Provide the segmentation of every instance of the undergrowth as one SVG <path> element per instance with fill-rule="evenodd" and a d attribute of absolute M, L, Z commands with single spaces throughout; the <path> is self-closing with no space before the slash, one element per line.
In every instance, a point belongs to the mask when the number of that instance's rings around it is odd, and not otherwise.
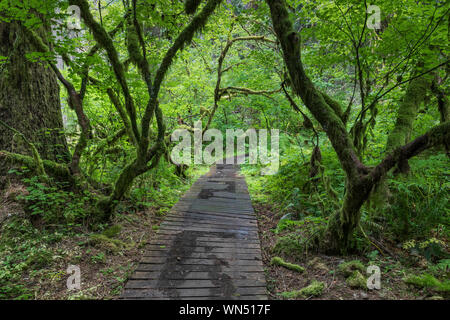
<path fill-rule="evenodd" d="M 83 260 L 95 265 L 104 265 L 109 255 L 121 255 L 122 251 L 141 246 L 141 244 L 116 239 L 122 231 L 121 225 L 109 225 L 109 223 L 99 223 L 92 219 L 90 208 L 95 202 L 96 195 L 85 192 L 78 194 L 56 182 L 44 183 L 35 178 L 26 178 L 26 172 L 17 170 L 15 174 L 21 178 L 24 190 L 13 199 L 8 199 L 22 205 L 25 213 L 8 212 L 9 218 L 5 219 L 0 226 L 0 299 L 34 299 L 40 287 L 49 281 L 67 278 L 64 261 L 76 264 Z M 201 166 L 190 169 L 187 173 L 188 179 L 182 179 L 174 174 L 173 167 L 165 168 L 163 163 L 155 172 L 145 174 L 137 180 L 128 197 L 117 207 L 116 218 L 135 223 L 141 224 L 139 212 L 151 212 L 162 217 L 190 186 L 196 178 L 207 172 L 208 168 Z M 73 248 L 77 248 L 76 254 L 65 247 L 60 247 L 60 243 L 72 243 Z M 103 273 L 114 278 L 114 269 Z M 63 267 L 58 274 L 51 270 Z M 112 281 L 124 282 L 126 278 Z M 83 298 L 75 295 L 72 298 Z M 119 288 L 115 294 L 120 294 Z"/>

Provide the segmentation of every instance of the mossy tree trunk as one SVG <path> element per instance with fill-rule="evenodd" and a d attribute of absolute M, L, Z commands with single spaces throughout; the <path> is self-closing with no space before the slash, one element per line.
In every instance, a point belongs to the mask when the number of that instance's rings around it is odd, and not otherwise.
<path fill-rule="evenodd" d="M 335 151 L 346 176 L 346 191 L 341 208 L 330 217 L 328 225 L 323 234 L 319 235 L 319 247 L 324 251 L 338 253 L 349 249 L 349 240 L 360 219 L 360 209 L 368 198 L 373 187 L 394 167 L 407 165 L 408 159 L 431 147 L 441 144 L 450 139 L 450 123 L 446 122 L 433 128 L 422 136 L 407 144 L 396 148 L 374 168 L 369 168 L 360 161 L 350 136 L 340 115 L 342 110 L 337 102 L 330 97 L 323 95 L 314 85 L 305 72 L 301 59 L 300 40 L 300 35 L 293 30 L 286 4 L 284 0 L 266 0 L 269 6 L 274 29 L 281 46 L 284 61 L 288 70 L 294 92 L 301 98 L 305 105 L 324 129 Z"/>
<path fill-rule="evenodd" d="M 35 51 L 25 36 L 22 27 L 16 22 L 1 22 L 0 27 L 0 55 L 8 58 L 5 64 L 0 65 L 0 118 L 11 127 L 22 133 L 29 141 L 35 145 L 42 159 L 66 163 L 71 159 L 63 131 L 63 122 L 61 110 L 59 86 L 55 75 L 45 62 L 33 62 L 26 59 L 26 54 Z M 13 138 L 14 132 L 5 128 L 4 126 L 0 126 L 0 150 L 24 154 L 32 154 L 27 146 Z M 0 175 L 4 175 L 10 165 L 6 159 L 0 163 Z M 45 37 L 45 30 L 41 29 L 40 33 Z"/>
<path fill-rule="evenodd" d="M 420 106 L 424 101 L 428 92 L 430 91 L 432 83 L 432 77 L 428 74 L 415 78 L 414 77 L 424 71 L 423 63 L 419 63 L 411 75 L 412 79 L 409 83 L 406 91 L 399 105 L 395 124 L 393 130 L 389 133 L 386 145 L 385 155 L 391 153 L 392 151 L 408 142 L 410 139 L 414 122 L 417 116 Z M 371 207 L 380 213 L 385 208 L 389 201 L 389 187 L 386 179 L 384 176 L 374 189 L 374 191 L 371 196 Z M 405 168 L 401 168 L 404 173 L 407 173 L 408 169 L 406 166 Z"/>
<path fill-rule="evenodd" d="M 425 75 L 420 77 L 412 79 L 409 83 L 406 91 L 400 104 L 399 104 L 396 122 L 393 129 L 388 136 L 386 147 L 386 153 L 389 153 L 398 147 L 407 143 L 410 139 L 414 121 L 418 113 L 420 105 L 423 103 L 428 91 L 430 90 L 432 82 L 430 75 Z M 413 77 L 422 72 L 423 67 L 418 66 L 412 76 Z"/>

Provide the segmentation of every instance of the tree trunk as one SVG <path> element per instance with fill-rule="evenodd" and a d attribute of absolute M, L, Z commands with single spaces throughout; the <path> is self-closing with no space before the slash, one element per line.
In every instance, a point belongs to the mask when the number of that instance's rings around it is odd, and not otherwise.
<path fill-rule="evenodd" d="M 410 139 L 414 121 L 417 115 L 419 107 L 424 100 L 427 93 L 430 90 L 432 82 L 430 75 L 425 75 L 410 81 L 406 92 L 398 108 L 398 113 L 395 125 L 388 137 L 386 148 L 386 153 L 390 153 L 394 149 L 407 143 Z M 419 69 L 412 75 L 414 76 L 420 72 Z"/>
<path fill-rule="evenodd" d="M 346 192 L 341 209 L 332 215 L 329 220 L 325 235 L 321 240 L 322 240 L 321 246 L 325 252 L 336 253 L 346 253 L 349 247 L 350 239 L 360 220 L 360 210 L 364 203 L 368 198 L 373 185 L 369 181 L 361 180 L 353 184 L 349 182 L 346 185 Z"/>
<path fill-rule="evenodd" d="M 0 65 L 0 119 L 23 134 L 29 141 L 35 145 L 42 158 L 59 162 L 68 162 L 70 158 L 63 130 L 63 124 L 58 83 L 54 73 L 45 62 L 30 62 L 25 55 L 35 51 L 25 37 L 22 27 L 16 22 L 0 23 L 0 55 L 8 58 L 7 62 Z M 30 150 L 20 141 L 14 138 L 14 133 L 0 125 L 0 150 L 4 150 L 24 154 L 30 154 Z M 4 161 L 0 163 L 0 176 L 4 176 L 11 164 Z M 44 30 L 39 30 L 41 37 L 45 35 Z"/>
<path fill-rule="evenodd" d="M 397 116 L 396 122 L 393 129 L 388 136 L 385 153 L 387 155 L 397 148 L 407 143 L 410 139 L 413 127 L 413 124 L 417 116 L 420 106 L 425 99 L 427 92 L 431 89 L 432 81 L 432 77 L 428 74 L 421 77 L 415 78 L 409 82 L 407 89 L 399 106 Z M 375 187 L 370 200 L 370 205 L 378 215 L 388 205 L 390 193 L 389 187 L 385 176 Z M 424 66 L 419 63 L 411 76 L 415 76 L 421 72 Z M 402 168 L 402 172 L 407 173 L 408 168 Z"/>

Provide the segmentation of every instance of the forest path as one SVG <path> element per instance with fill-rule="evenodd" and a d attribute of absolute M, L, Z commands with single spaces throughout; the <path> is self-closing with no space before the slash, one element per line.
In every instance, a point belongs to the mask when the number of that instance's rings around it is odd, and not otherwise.
<path fill-rule="evenodd" d="M 198 179 L 191 188 L 169 212 L 158 233 L 156 238 L 149 243 L 145 254 L 135 272 L 129 279 L 122 294 L 121 299 L 198 299 L 202 300 L 213 299 L 267 299 L 265 277 L 263 268 L 256 216 L 253 209 L 245 180 L 239 173 L 239 165 L 216 165 L 211 168 L 210 172 Z"/>

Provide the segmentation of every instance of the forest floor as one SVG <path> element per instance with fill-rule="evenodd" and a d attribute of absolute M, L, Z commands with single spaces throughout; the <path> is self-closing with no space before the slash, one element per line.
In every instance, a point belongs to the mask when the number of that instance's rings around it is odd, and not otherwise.
<path fill-rule="evenodd" d="M 317 296 L 297 296 L 296 299 L 358 300 L 371 300 L 434 299 L 438 300 L 443 299 L 440 294 L 424 288 L 420 289 L 405 283 L 404 277 L 411 274 L 419 274 L 427 271 L 427 263 L 425 259 L 420 257 L 405 257 L 401 250 L 395 247 L 390 248 L 390 252 L 395 252 L 396 257 L 378 257 L 370 259 L 363 255 L 332 256 L 310 253 L 299 259 L 286 258 L 287 262 L 298 264 L 306 270 L 300 273 L 271 263 L 272 258 L 277 255 L 272 251 L 281 235 L 275 233 L 280 217 L 277 210 L 272 205 L 254 203 L 255 211 L 258 217 L 259 233 L 261 242 L 263 261 L 265 268 L 269 295 L 269 299 L 285 299 L 284 295 L 295 292 L 308 286 L 314 280 L 324 283 L 324 288 L 321 294 Z M 345 276 L 339 272 L 338 266 L 343 263 L 358 260 L 365 266 L 374 265 L 379 266 L 381 271 L 381 289 L 368 290 L 366 286 L 351 287 L 347 284 Z M 409 262 L 407 267 L 400 260 Z"/>
<path fill-rule="evenodd" d="M 28 231 L 36 228 L 28 220 L 17 217 L 12 220 L 6 228 L 15 233 L 26 230 L 22 235 L 15 234 L 22 244 L 15 249 L 5 245 L 1 249 L 0 258 L 4 264 L 0 270 L 1 283 L 0 298 L 52 300 L 57 299 L 112 299 L 119 296 L 129 274 L 133 272 L 144 252 L 143 246 L 155 235 L 164 216 L 158 215 L 158 210 L 150 208 L 143 210 L 132 210 L 123 212 L 115 217 L 110 228 L 113 232 L 94 233 L 90 230 L 83 228 L 76 228 L 70 231 L 64 230 L 56 238 L 50 235 L 51 230 Z M 81 290 L 69 291 L 67 287 L 67 281 L 70 275 L 66 272 L 69 265 L 75 265 L 80 267 L 81 277 Z M 32 239 L 32 235 L 37 236 Z"/>
<path fill-rule="evenodd" d="M 37 219 L 30 218 L 24 211 L 21 202 L 16 200 L 21 195 L 28 194 L 25 185 L 16 183 L 0 194 L 0 299 L 11 299 L 26 300 L 31 299 L 48 300 L 117 299 L 120 295 L 127 279 L 137 266 L 145 251 L 144 246 L 156 235 L 165 214 L 199 176 L 206 172 L 207 168 L 200 167 L 194 171 L 189 179 L 171 189 L 165 196 L 167 203 L 163 207 L 156 205 L 145 207 L 128 202 L 121 203 L 112 221 L 108 224 L 95 226 L 98 230 L 82 225 L 45 225 Z M 67 270 L 70 265 L 79 266 L 81 275 L 81 290 L 68 291 L 67 284 L 70 275 Z"/>
<path fill-rule="evenodd" d="M 18 202 L 14 200 L 19 195 L 27 192 L 25 186 L 19 184 L 13 185 L 0 195 L 0 299 L 114 299 L 118 298 L 129 275 L 133 272 L 144 253 L 144 245 L 156 235 L 165 213 L 207 168 L 197 171 L 188 181 L 174 187 L 170 195 L 162 195 L 171 198 L 163 209 L 157 205 L 146 208 L 125 202 L 120 205 L 118 212 L 110 224 L 100 225 L 96 231 L 81 225 L 67 226 L 42 226 L 38 220 L 29 219 Z M 401 248 L 387 241 L 382 243 L 392 254 L 385 256 L 376 254 L 375 250 L 351 256 L 330 256 L 311 253 L 296 257 L 280 254 L 288 262 L 298 264 L 305 268 L 304 272 L 299 273 L 271 263 L 273 257 L 280 255 L 273 250 L 280 238 L 293 231 L 288 229 L 280 233 L 276 231 L 280 218 L 280 210 L 273 204 L 252 201 L 258 218 L 263 260 L 265 267 L 269 299 L 281 299 L 292 298 L 292 293 L 298 299 L 333 299 L 337 300 L 370 299 L 448 299 L 448 292 L 438 292 L 429 288 L 421 288 L 405 283 L 404 277 L 432 272 L 431 267 L 423 257 L 410 255 Z M 370 265 L 380 266 L 381 271 L 381 290 L 367 290 L 365 286 L 350 287 L 345 276 L 339 270 L 340 263 L 357 260 L 365 267 L 360 272 L 365 276 L 365 268 Z M 69 265 L 79 266 L 81 273 L 81 290 L 67 291 L 68 269 Z M 311 284 L 314 279 L 324 284 L 320 294 L 315 296 L 295 295 L 295 291 L 299 290 Z M 251 186 L 251 181 L 247 181 L 252 199 L 256 195 Z M 302 233 L 301 226 L 293 232 Z"/>

